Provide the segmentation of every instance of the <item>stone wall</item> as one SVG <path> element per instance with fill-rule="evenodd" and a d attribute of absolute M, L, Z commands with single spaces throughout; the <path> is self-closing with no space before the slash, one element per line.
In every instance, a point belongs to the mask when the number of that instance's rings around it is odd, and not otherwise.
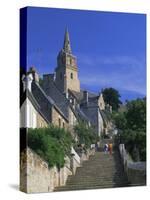
<path fill-rule="evenodd" d="M 47 127 L 48 126 L 48 122 L 47 124 L 46 120 L 44 120 L 44 119 L 38 112 L 37 114 L 37 128 Z"/>
<path fill-rule="evenodd" d="M 78 78 L 78 73 L 76 68 L 72 67 L 66 67 L 66 78 L 67 76 L 66 81 L 66 88 L 74 91 L 80 92 L 80 82 Z M 71 79 L 71 73 L 73 77 Z"/>
<path fill-rule="evenodd" d="M 24 192 L 30 193 L 49 192 L 53 191 L 55 187 L 65 185 L 68 176 L 73 174 L 72 173 L 69 167 L 70 166 L 70 162 L 69 158 L 65 157 L 67 161 L 64 167 L 60 169 L 60 172 L 56 167 L 50 168 L 49 168 L 47 163 L 43 160 L 34 152 L 29 148 L 28 148 L 23 152 L 21 153 L 20 166 L 20 190 Z"/>
<path fill-rule="evenodd" d="M 65 72 L 65 68 L 61 67 L 57 67 L 56 70 L 56 77 L 55 82 L 57 86 L 62 93 L 64 92 L 66 88 L 65 87 L 65 80 L 64 76 Z"/>
<path fill-rule="evenodd" d="M 60 115 L 58 111 L 53 107 L 52 110 L 52 118 L 51 116 L 52 120 L 52 123 L 56 126 L 58 126 L 62 128 L 66 128 L 67 130 L 68 126 L 68 122 L 65 120 L 66 119 L 61 116 L 63 115 Z"/>
<path fill-rule="evenodd" d="M 89 157 L 95 154 L 95 148 L 91 149 L 89 149 L 85 151 L 84 149 L 80 150 L 82 149 L 76 149 L 77 152 L 80 158 L 80 164 L 81 166 L 83 162 L 89 159 Z"/>
<path fill-rule="evenodd" d="M 105 104 L 102 93 L 101 93 L 99 97 L 98 102 L 99 107 L 101 110 L 105 110 Z"/>
<path fill-rule="evenodd" d="M 134 162 L 130 156 L 127 152 L 125 148 L 124 144 L 120 144 L 119 147 L 120 154 L 123 162 L 124 168 L 127 174 L 129 182 L 133 185 L 146 185 L 146 163 L 144 162 Z"/>

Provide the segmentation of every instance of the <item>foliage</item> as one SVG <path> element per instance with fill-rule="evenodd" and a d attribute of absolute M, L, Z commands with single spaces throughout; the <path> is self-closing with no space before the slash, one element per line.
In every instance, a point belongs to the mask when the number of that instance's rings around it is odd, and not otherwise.
<path fill-rule="evenodd" d="M 116 89 L 112 88 L 105 88 L 102 92 L 104 99 L 105 103 L 110 105 L 112 106 L 112 110 L 113 110 L 117 111 L 119 107 L 119 103 L 120 104 L 122 103 L 119 98 L 121 97 L 119 93 Z"/>
<path fill-rule="evenodd" d="M 125 113 L 123 112 L 113 112 L 112 114 L 112 118 L 115 123 L 116 127 L 121 130 L 124 130 L 126 128 L 127 124 L 127 120 L 125 116 Z"/>
<path fill-rule="evenodd" d="M 95 144 L 98 139 L 98 138 L 92 127 L 87 126 L 85 123 L 81 122 L 80 123 L 76 125 L 74 129 L 77 134 L 79 139 L 79 143 L 81 144 L 85 144 L 85 148 L 89 148 L 91 144 L 95 143 L 93 144 Z"/>
<path fill-rule="evenodd" d="M 57 128 L 59 127 L 49 126 L 51 127 L 44 128 L 28 129 L 28 146 L 32 149 L 46 161 L 48 162 L 50 168 L 51 167 L 55 165 L 59 168 L 62 167 L 63 167 L 65 161 L 64 159 L 65 155 L 69 155 L 70 153 L 71 148 L 72 140 L 71 134 L 63 129 Z"/>
<path fill-rule="evenodd" d="M 144 99 L 137 99 L 129 102 L 127 102 L 126 107 L 127 108 L 125 112 L 121 112 L 113 113 L 113 118 L 118 129 L 119 129 L 120 137 L 121 142 L 125 144 L 127 149 L 131 155 L 134 160 L 136 160 L 137 154 L 135 157 L 135 150 L 136 152 L 140 158 L 140 160 L 145 161 L 146 159 L 146 100 Z"/>
<path fill-rule="evenodd" d="M 129 128 L 134 130 L 141 129 L 145 131 L 146 131 L 146 103 L 145 99 L 136 99 L 138 100 L 134 100 L 127 103 L 127 111 L 126 116 L 128 127 Z"/>

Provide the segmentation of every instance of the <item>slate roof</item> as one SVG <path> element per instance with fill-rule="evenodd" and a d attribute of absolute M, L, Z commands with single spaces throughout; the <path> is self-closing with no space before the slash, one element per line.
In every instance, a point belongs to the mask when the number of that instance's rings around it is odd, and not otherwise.
<path fill-rule="evenodd" d="M 57 87 L 55 83 L 52 80 L 50 84 L 46 86 L 46 88 L 43 87 L 44 92 L 45 92 L 48 97 L 48 98 L 52 98 L 54 101 L 56 105 L 66 118 L 68 119 L 69 115 L 68 110 L 69 103 L 70 105 L 69 101 L 61 92 Z"/>
<path fill-rule="evenodd" d="M 40 108 L 40 106 L 32 94 L 28 89 L 26 92 L 26 97 L 28 97 L 32 104 L 35 108 L 37 110 L 41 109 Z"/>
<path fill-rule="evenodd" d="M 69 90 L 70 93 L 75 97 L 78 102 L 79 103 L 80 103 L 81 108 L 76 111 L 78 112 L 80 117 L 85 119 L 86 121 L 90 121 L 89 118 L 91 116 L 87 116 L 84 112 L 86 112 L 86 109 L 93 108 L 91 109 L 96 109 L 100 106 L 98 106 L 98 101 L 99 95 L 88 91 L 87 90 L 88 94 L 88 103 L 85 102 L 83 98 L 83 96 L 84 90 L 79 91 L 81 92 L 72 91 L 74 90 Z M 103 111 L 99 109 L 103 119 L 106 124 L 108 121 L 107 115 L 106 115 L 105 111 Z"/>
<path fill-rule="evenodd" d="M 20 108 L 24 102 L 25 101 L 27 96 L 26 91 L 21 93 L 23 94 L 21 95 L 20 96 Z"/>
<path fill-rule="evenodd" d="M 37 101 L 40 106 L 42 110 L 42 111 L 48 120 L 51 122 L 51 110 L 53 105 L 55 108 L 60 114 L 62 116 L 68 121 L 68 119 L 64 114 L 59 108 L 55 102 L 51 97 L 46 95 L 45 91 L 43 90 L 39 84 L 35 83 L 35 81 L 33 81 L 32 84 L 32 91 L 33 95 Z"/>
<path fill-rule="evenodd" d="M 20 106 L 22 106 L 27 97 L 28 97 L 32 104 L 35 108 L 37 111 L 40 107 L 38 103 L 30 91 L 28 89 L 24 91 L 21 97 L 21 102 Z"/>
<path fill-rule="evenodd" d="M 55 83 L 52 80 L 49 85 L 48 85 L 44 88 L 43 86 L 43 88 L 48 97 L 52 97 L 55 102 L 55 103 L 61 111 L 66 117 L 67 118 L 69 118 L 69 114 L 68 111 L 69 107 L 70 107 L 72 111 L 77 118 L 81 118 L 80 119 L 85 121 L 88 122 L 90 121 L 86 115 L 85 115 L 81 109 L 76 106 L 74 109 L 72 105 L 71 105 L 69 101 L 61 92 L 57 87 Z M 82 96 L 82 93 L 81 94 Z"/>
<path fill-rule="evenodd" d="M 40 105 L 38 103 L 31 92 L 28 90 L 27 92 L 27 96 L 30 100 L 33 105 L 36 106 L 37 110 L 39 113 L 44 119 L 47 123 L 50 123 L 50 121 L 43 112 Z"/>
<path fill-rule="evenodd" d="M 88 94 L 88 103 L 85 102 L 83 98 L 83 94 L 84 90 L 79 91 L 81 92 L 72 91 L 74 90 L 69 90 L 71 94 L 75 97 L 78 102 L 79 104 L 80 102 L 81 109 L 78 110 L 78 112 L 82 113 L 82 117 L 83 115 L 86 120 L 86 117 L 88 121 L 89 119 L 86 114 L 83 113 L 87 110 L 86 109 L 92 108 L 94 109 L 99 107 L 98 105 L 98 101 L 99 95 L 88 91 L 87 90 Z M 105 124 L 107 124 L 109 120 L 110 117 L 107 112 L 108 111 L 102 110 L 99 109 L 102 117 L 104 121 Z"/>
<path fill-rule="evenodd" d="M 28 98 L 34 107 L 37 111 L 44 119 L 47 123 L 50 123 L 50 121 L 47 117 L 43 112 L 40 105 L 39 104 L 31 92 L 27 89 L 23 94 L 21 98 L 22 98 L 21 103 L 21 107 L 26 99 L 27 98 Z"/>
<path fill-rule="evenodd" d="M 70 93 L 71 91 L 71 94 L 75 97 L 78 102 L 81 102 L 83 100 L 83 96 L 84 90 L 82 90 L 79 92 L 77 92 L 73 90 L 69 90 Z M 93 98 L 99 96 L 96 94 L 88 91 L 88 94 L 89 98 Z"/>
<path fill-rule="evenodd" d="M 80 119 L 89 123 L 90 121 L 90 120 L 84 113 L 81 109 L 76 107 L 75 110 L 77 112 L 78 116 Z"/>

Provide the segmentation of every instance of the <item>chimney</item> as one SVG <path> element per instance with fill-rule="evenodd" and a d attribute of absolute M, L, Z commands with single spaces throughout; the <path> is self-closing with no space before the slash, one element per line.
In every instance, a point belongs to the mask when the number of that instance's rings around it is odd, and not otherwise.
<path fill-rule="evenodd" d="M 43 80 L 47 82 L 54 81 L 55 81 L 55 74 L 44 74 L 43 76 Z"/>
<path fill-rule="evenodd" d="M 23 92 L 24 92 L 28 89 L 31 93 L 31 87 L 33 79 L 33 77 L 31 73 L 27 75 L 23 75 L 22 77 L 23 87 Z"/>
<path fill-rule="evenodd" d="M 29 72 L 27 73 L 32 73 L 34 81 L 38 83 L 39 83 L 39 76 L 37 72 L 35 67 L 30 67 Z"/>
<path fill-rule="evenodd" d="M 51 83 L 55 81 L 55 74 L 44 74 L 43 76 L 42 87 L 45 89 L 49 87 L 49 85 L 53 84 Z"/>
<path fill-rule="evenodd" d="M 88 103 L 88 92 L 87 91 L 83 91 L 83 98 L 86 103 Z"/>

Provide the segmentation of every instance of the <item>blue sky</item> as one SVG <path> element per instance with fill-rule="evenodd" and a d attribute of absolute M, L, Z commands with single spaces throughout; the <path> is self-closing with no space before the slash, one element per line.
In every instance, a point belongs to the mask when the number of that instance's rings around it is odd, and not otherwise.
<path fill-rule="evenodd" d="M 138 97 L 142 97 L 146 95 L 146 15 L 142 14 L 137 14 L 90 11 L 72 10 L 62 9 L 40 8 L 28 8 L 27 38 L 27 59 L 28 67 L 35 66 L 40 75 L 47 73 L 53 73 L 56 66 L 56 59 L 59 52 L 63 45 L 65 28 L 68 27 L 71 43 L 72 51 L 75 56 L 77 56 L 77 60 L 79 71 L 79 76 L 81 83 L 81 87 L 84 89 L 88 89 L 94 92 L 99 92 L 102 88 L 113 87 L 120 91 L 122 101 L 123 100 L 128 99 L 133 99 Z"/>

